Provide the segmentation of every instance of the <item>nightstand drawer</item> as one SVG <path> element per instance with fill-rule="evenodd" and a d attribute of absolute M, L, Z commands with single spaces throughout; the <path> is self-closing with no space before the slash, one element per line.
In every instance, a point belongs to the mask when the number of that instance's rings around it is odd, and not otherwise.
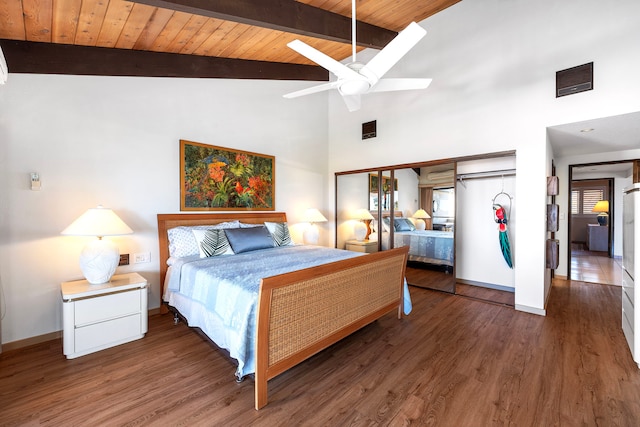
<path fill-rule="evenodd" d="M 102 349 L 138 338 L 142 336 L 141 329 L 141 313 L 123 317 L 107 322 L 97 323 L 75 329 L 75 344 L 74 353 L 80 353 L 92 349 Z"/>
<path fill-rule="evenodd" d="M 89 298 L 75 301 L 75 322 L 76 327 L 129 315 L 141 312 L 141 290 L 134 290 L 106 295 L 99 298 Z"/>

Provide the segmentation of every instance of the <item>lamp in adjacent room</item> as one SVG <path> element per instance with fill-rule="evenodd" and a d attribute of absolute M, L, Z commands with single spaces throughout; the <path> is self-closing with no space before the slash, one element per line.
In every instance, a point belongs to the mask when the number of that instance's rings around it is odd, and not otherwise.
<path fill-rule="evenodd" d="M 425 230 L 426 226 L 425 219 L 429 219 L 431 218 L 429 214 L 423 209 L 420 209 L 415 212 L 413 216 L 416 220 L 415 222 L 415 226 L 417 230 Z"/>
<path fill-rule="evenodd" d="M 319 236 L 319 230 L 316 223 L 321 222 L 326 222 L 327 220 L 318 209 L 314 208 L 310 208 L 305 212 L 304 219 L 310 225 L 303 231 L 303 239 L 305 244 L 316 245 L 318 244 Z"/>
<path fill-rule="evenodd" d="M 100 284 L 109 282 L 119 263 L 120 256 L 118 247 L 111 241 L 103 239 L 104 236 L 124 235 L 133 233 L 132 229 L 125 224 L 111 209 L 100 206 L 89 209 L 64 230 L 60 234 L 79 236 L 94 236 L 98 238 L 86 244 L 80 255 L 80 267 L 86 280 L 92 284 Z"/>
<path fill-rule="evenodd" d="M 606 200 L 599 200 L 591 211 L 595 213 L 598 213 L 597 218 L 598 223 L 602 226 L 606 226 L 607 225 L 609 206 L 609 202 Z"/>
<path fill-rule="evenodd" d="M 356 240 L 361 241 L 367 240 L 371 232 L 370 223 L 374 218 L 371 214 L 367 209 L 362 208 L 355 211 L 353 218 L 359 221 L 354 225 L 354 233 Z"/>

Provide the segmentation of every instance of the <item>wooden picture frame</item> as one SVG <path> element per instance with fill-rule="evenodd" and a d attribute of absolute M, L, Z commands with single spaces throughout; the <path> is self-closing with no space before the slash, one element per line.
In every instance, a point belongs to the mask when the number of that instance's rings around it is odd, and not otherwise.
<path fill-rule="evenodd" d="M 382 176 L 382 183 L 383 197 L 378 197 L 378 173 L 369 173 L 369 211 L 377 210 L 379 201 L 382 201 L 382 210 L 386 211 L 390 210 L 390 200 L 391 178 L 388 176 Z M 398 181 L 396 177 L 394 180 L 394 208 L 398 209 Z"/>
<path fill-rule="evenodd" d="M 269 211 L 275 210 L 275 157 L 268 155 L 210 145 L 180 139 L 180 211 L 254 210 Z"/>

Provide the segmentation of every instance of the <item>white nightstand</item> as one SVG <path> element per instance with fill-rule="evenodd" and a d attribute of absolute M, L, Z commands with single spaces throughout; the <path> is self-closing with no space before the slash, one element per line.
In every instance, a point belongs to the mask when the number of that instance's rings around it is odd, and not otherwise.
<path fill-rule="evenodd" d="M 63 307 L 63 353 L 69 359 L 74 358 L 142 338 L 148 330 L 148 313 L 147 280 L 137 273 L 114 275 L 109 283 L 93 285 L 84 280 L 65 282 L 61 284 Z"/>
<path fill-rule="evenodd" d="M 378 241 L 363 240 L 365 241 L 351 240 L 347 240 L 346 243 L 346 250 L 358 252 L 369 253 L 373 253 L 378 251 Z"/>

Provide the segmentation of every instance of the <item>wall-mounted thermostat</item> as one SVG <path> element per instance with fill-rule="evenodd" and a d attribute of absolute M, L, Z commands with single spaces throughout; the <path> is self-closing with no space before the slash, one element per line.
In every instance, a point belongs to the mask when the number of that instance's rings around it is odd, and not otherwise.
<path fill-rule="evenodd" d="M 38 172 L 34 172 L 30 174 L 31 180 L 31 190 L 36 191 L 40 190 L 41 186 L 40 178 Z"/>

